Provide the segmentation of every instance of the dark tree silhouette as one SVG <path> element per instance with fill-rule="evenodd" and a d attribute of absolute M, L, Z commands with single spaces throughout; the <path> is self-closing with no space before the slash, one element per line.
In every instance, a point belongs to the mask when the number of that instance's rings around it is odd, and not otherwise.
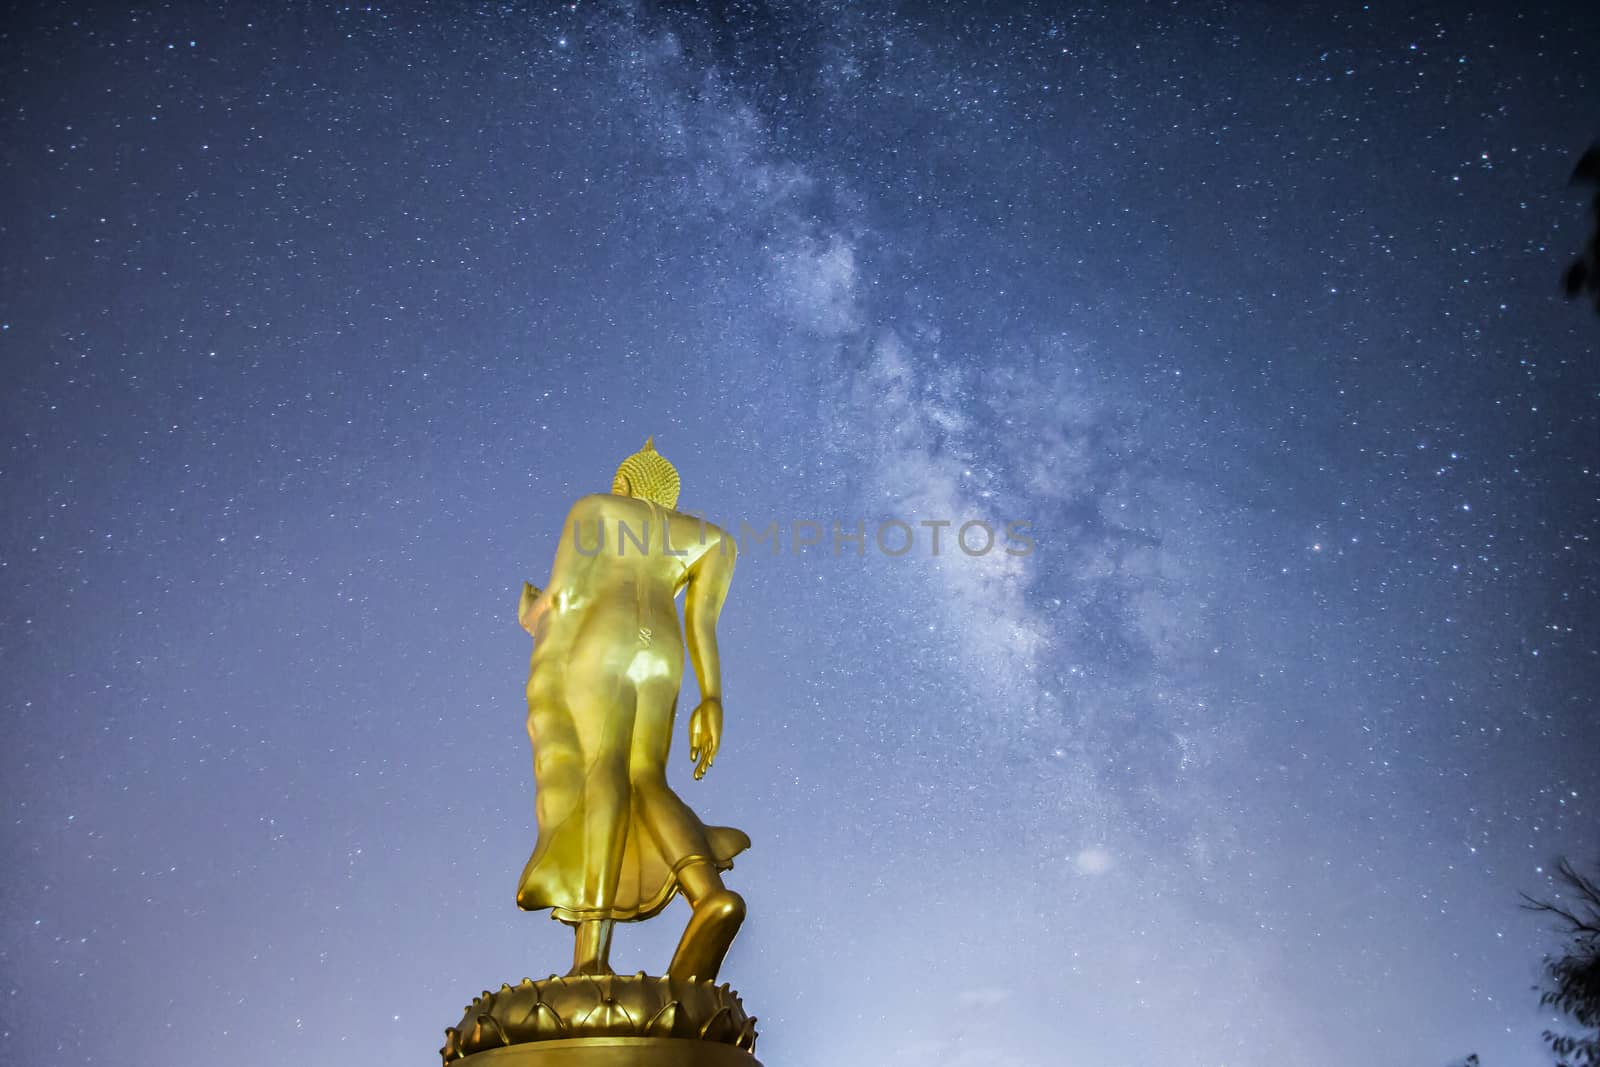
<path fill-rule="evenodd" d="M 1577 163 L 1570 180 L 1573 185 L 1593 185 L 1597 187 L 1591 208 L 1591 213 L 1595 228 L 1579 257 L 1573 260 L 1563 276 L 1563 287 L 1567 297 L 1571 299 L 1587 292 L 1593 300 L 1596 311 L 1600 314 L 1600 142 L 1590 146 Z"/>
<path fill-rule="evenodd" d="M 1600 1067 L 1600 882 L 1581 874 L 1567 859 L 1558 862 L 1557 876 L 1568 892 L 1566 901 L 1559 889 L 1555 901 L 1538 900 L 1523 894 L 1526 909 L 1556 916 L 1564 933 L 1571 938 L 1563 956 L 1546 962 L 1546 973 L 1553 985 L 1541 990 L 1540 1005 L 1555 1007 L 1588 1033 L 1576 1035 L 1545 1031 L 1544 1038 L 1563 1067 Z"/>

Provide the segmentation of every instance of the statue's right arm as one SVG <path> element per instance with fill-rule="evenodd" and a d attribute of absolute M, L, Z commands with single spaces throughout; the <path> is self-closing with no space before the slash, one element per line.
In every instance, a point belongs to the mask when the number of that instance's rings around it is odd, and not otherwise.
<path fill-rule="evenodd" d="M 698 780 L 711 768 L 720 747 L 722 720 L 720 659 L 716 636 L 716 624 L 731 581 L 736 555 L 736 543 L 725 533 L 718 530 L 716 538 L 690 567 L 685 600 L 685 626 L 689 657 L 698 681 L 701 699 L 689 720 L 689 755 L 696 765 L 693 777 Z"/>
<path fill-rule="evenodd" d="M 721 700 L 720 661 L 716 637 L 716 625 L 731 582 L 737 551 L 735 540 L 723 531 L 716 531 L 716 536 L 708 547 L 690 567 L 685 599 L 685 626 L 689 657 L 703 699 Z"/>
<path fill-rule="evenodd" d="M 525 580 L 518 611 L 519 622 L 530 635 L 534 634 L 539 619 L 546 609 L 548 602 L 540 589 Z"/>

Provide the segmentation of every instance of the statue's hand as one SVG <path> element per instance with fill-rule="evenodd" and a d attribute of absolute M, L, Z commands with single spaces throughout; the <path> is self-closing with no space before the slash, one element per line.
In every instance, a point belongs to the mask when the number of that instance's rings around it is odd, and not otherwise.
<path fill-rule="evenodd" d="M 697 762 L 693 777 L 698 781 L 712 766 L 719 747 L 723 720 L 723 710 L 719 699 L 711 698 L 702 700 L 690 717 L 689 726 L 690 758 Z"/>

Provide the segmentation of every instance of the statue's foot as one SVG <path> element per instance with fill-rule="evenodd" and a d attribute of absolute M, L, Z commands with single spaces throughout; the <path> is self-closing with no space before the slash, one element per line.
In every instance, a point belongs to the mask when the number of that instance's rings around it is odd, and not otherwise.
<path fill-rule="evenodd" d="M 615 972 L 606 961 L 598 960 L 587 960 L 575 964 L 571 970 L 567 973 L 566 977 L 576 977 L 588 975 L 599 976 L 614 976 Z"/>

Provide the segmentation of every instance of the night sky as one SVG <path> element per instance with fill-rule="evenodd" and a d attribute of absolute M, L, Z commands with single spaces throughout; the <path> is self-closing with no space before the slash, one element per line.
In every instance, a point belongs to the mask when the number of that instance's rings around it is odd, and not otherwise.
<path fill-rule="evenodd" d="M 0 1038 L 32 1064 L 427 1064 L 473 994 L 569 966 L 569 930 L 513 903 L 535 831 L 519 589 L 545 581 L 565 511 L 651 436 L 683 474 L 681 505 L 732 529 L 780 524 L 779 549 L 747 543 L 720 627 L 728 724 L 715 770 L 691 782 L 685 687 L 672 780 L 701 816 L 752 835 L 728 880 L 751 908 L 724 972 L 760 1020 L 767 1065 L 1446 1065 L 1477 1051 L 1485 1067 L 1545 1063 L 1535 981 L 1560 936 L 1517 895 L 1550 895 L 1556 857 L 1600 859 L 1600 319 L 1558 287 L 1589 226 L 1568 173 L 1600 128 L 1600 8 L 1446 4 L 793 4 L 20 6 L 0 33 L 0 701 Z M 617 969 L 661 971 L 688 912 L 680 901 L 654 922 L 618 928 Z M 965 555 L 949 538 L 963 522 L 1029 523 L 1032 553 Z M 890 558 L 872 532 L 892 520 L 912 526 L 914 550 Z M 794 523 L 819 523 L 823 545 L 795 550 Z M 952 522 L 935 557 L 925 522 Z"/>

